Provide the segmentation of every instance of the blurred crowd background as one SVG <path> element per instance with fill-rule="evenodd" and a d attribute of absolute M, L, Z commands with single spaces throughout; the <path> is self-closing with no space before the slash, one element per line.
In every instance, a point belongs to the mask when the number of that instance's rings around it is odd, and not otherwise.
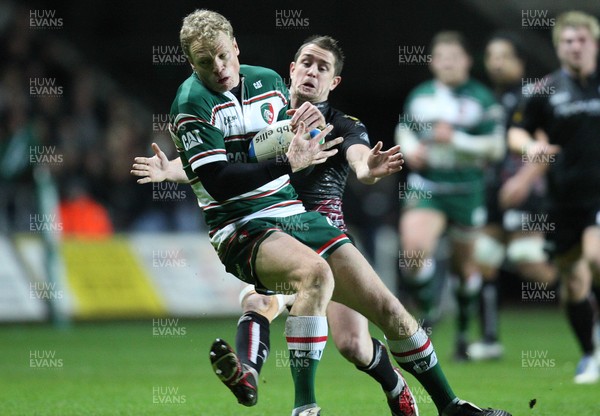
<path fill-rule="evenodd" d="M 561 1 L 491 2 L 483 0 L 404 2 L 306 2 L 301 4 L 274 0 L 255 2 L 184 1 L 155 3 L 87 1 L 28 2 L 4 0 L 0 2 L 0 233 L 7 235 L 31 230 L 31 214 L 37 212 L 34 175 L 37 168 L 48 170 L 57 186 L 62 213 L 70 213 L 84 224 L 64 223 L 64 234 L 74 230 L 95 234 L 155 231 L 167 232 L 202 231 L 203 223 L 192 192 L 182 185 L 177 198 L 157 198 L 152 185 L 139 186 L 129 172 L 134 156 L 151 154 L 150 143 L 156 140 L 172 159 L 175 153 L 166 129 L 166 118 L 177 87 L 191 71 L 179 52 L 178 35 L 182 17 L 197 7 L 218 10 L 231 20 L 241 49 L 240 62 L 275 68 L 288 83 L 288 66 L 300 41 L 313 34 L 328 34 L 338 39 L 347 56 L 341 85 L 332 96 L 333 105 L 364 120 L 372 138 L 392 146 L 394 131 L 407 94 L 415 85 L 431 76 L 426 66 L 399 63 L 400 47 L 427 47 L 433 35 L 440 30 L 455 29 L 467 35 L 474 55 L 473 77 L 487 83 L 482 61 L 484 44 L 492 33 L 502 28 L 516 33 L 526 46 L 528 77 L 541 77 L 558 66 L 551 42 L 551 29 L 523 27 L 522 10 L 536 9 L 555 17 L 562 11 L 579 8 L 600 16 L 600 4 L 587 1 Z M 367 254 L 374 254 L 376 229 L 384 225 L 396 230 L 399 212 L 398 187 L 405 172 L 369 188 L 350 179 L 345 205 L 347 219 L 356 234 L 361 237 Z M 303 23 L 289 28 L 278 26 L 276 16 L 282 10 L 294 10 Z"/>

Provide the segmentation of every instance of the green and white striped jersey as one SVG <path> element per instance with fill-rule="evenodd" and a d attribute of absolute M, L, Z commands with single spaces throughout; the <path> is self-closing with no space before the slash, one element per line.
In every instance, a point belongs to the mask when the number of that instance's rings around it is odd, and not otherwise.
<path fill-rule="evenodd" d="M 281 77 L 272 70 L 256 66 L 240 65 L 241 103 L 231 92 L 217 93 L 206 88 L 195 73 L 181 84 L 171 108 L 171 135 L 206 221 L 213 246 L 218 249 L 219 245 L 240 226 L 253 218 L 266 217 L 283 217 L 304 212 L 304 208 L 290 182 L 289 175 L 282 176 L 249 192 L 218 202 L 207 192 L 194 171 L 198 167 L 214 162 L 221 161 L 232 163 L 250 163 L 248 156 L 249 143 L 257 132 L 278 120 L 288 118 L 285 112 L 288 108 L 288 91 Z"/>
<path fill-rule="evenodd" d="M 398 126 L 397 135 L 409 134 L 428 147 L 427 168 L 418 171 L 420 185 L 434 192 L 449 193 L 479 192 L 484 190 L 484 168 L 487 162 L 500 159 L 505 152 L 503 111 L 490 90 L 478 81 L 471 79 L 457 88 L 451 88 L 435 80 L 425 82 L 416 87 L 409 95 L 405 104 L 405 111 Z M 452 125 L 454 132 L 451 143 L 438 143 L 433 140 L 434 123 L 443 121 Z"/>

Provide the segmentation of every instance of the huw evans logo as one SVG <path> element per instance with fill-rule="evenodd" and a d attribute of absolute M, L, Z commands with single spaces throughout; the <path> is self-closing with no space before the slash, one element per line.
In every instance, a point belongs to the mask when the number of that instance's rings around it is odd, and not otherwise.
<path fill-rule="evenodd" d="M 275 24 L 276 28 L 287 29 L 307 29 L 310 24 L 309 17 L 303 17 L 303 11 L 296 9 L 286 10 L 282 9 L 280 10 L 275 10 Z"/>
<path fill-rule="evenodd" d="M 29 24 L 30 28 L 35 29 L 59 29 L 63 27 L 63 17 L 56 17 L 56 10 L 29 10 Z"/>
<path fill-rule="evenodd" d="M 399 65 L 430 65 L 432 58 L 431 54 L 426 53 L 426 47 L 423 45 L 399 45 L 398 51 L 399 55 Z"/>
<path fill-rule="evenodd" d="M 61 97 L 63 94 L 63 87 L 57 84 L 56 78 L 33 77 L 29 81 L 29 92 L 31 96 L 36 97 Z"/>
<path fill-rule="evenodd" d="M 548 10 L 535 10 L 537 9 L 529 10 L 525 9 L 521 11 L 521 25 L 523 28 L 544 29 L 552 28 L 555 24 L 555 18 L 548 17 Z"/>
<path fill-rule="evenodd" d="M 186 57 L 183 53 L 180 46 L 176 45 L 156 45 L 152 47 L 152 61 L 153 65 L 183 65 L 188 62 Z"/>

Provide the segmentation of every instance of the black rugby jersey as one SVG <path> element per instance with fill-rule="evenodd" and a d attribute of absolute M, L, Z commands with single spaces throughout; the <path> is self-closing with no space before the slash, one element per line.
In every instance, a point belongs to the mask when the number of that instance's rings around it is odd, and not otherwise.
<path fill-rule="evenodd" d="M 326 137 L 326 142 L 341 136 L 345 139 L 338 147 L 338 153 L 324 163 L 314 166 L 308 174 L 300 172 L 291 176 L 291 182 L 307 210 L 318 211 L 327 216 L 333 221 L 334 225 L 342 230 L 346 231 L 342 209 L 342 200 L 348 176 L 351 169 L 346 158 L 346 152 L 349 147 L 356 144 L 362 144 L 370 147 L 369 137 L 365 125 L 359 120 L 331 107 L 327 101 L 315 104 L 323 114 L 327 123 L 331 124 L 334 128 Z"/>
<path fill-rule="evenodd" d="M 549 166 L 548 174 L 549 198 L 554 206 L 579 206 L 597 203 L 600 201 L 600 84 L 597 72 L 583 81 L 574 78 L 561 68 L 529 87 L 528 93 L 515 112 L 512 120 L 514 126 L 524 128 L 531 134 L 539 127 L 547 133 L 551 144 L 560 145 L 563 150 L 552 159 L 548 160 Z"/>

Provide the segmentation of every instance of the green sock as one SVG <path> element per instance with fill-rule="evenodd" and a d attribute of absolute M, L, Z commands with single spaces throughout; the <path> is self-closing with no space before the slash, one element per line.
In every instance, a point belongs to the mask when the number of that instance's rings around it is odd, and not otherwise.
<path fill-rule="evenodd" d="M 477 309 L 481 285 L 481 279 L 479 276 L 475 276 L 469 283 L 461 282 L 455 293 L 458 306 L 458 320 L 457 324 L 458 328 L 458 339 L 466 342 L 467 338 L 467 333 L 470 321 Z"/>
<path fill-rule="evenodd" d="M 316 403 L 315 386 L 315 381 L 316 371 L 319 361 L 306 357 L 306 351 L 290 350 L 290 366 L 295 388 L 295 400 L 294 409 L 309 404 Z"/>
<path fill-rule="evenodd" d="M 328 330 L 326 317 L 322 316 L 289 316 L 286 322 L 285 333 L 290 354 L 290 366 L 295 387 L 295 409 L 309 405 L 316 404 L 315 383 L 316 370 L 324 349 L 326 343 Z"/>
<path fill-rule="evenodd" d="M 426 265 L 416 272 L 413 271 L 407 273 L 414 275 L 411 277 L 405 277 L 405 283 L 411 297 L 416 300 L 424 319 L 429 320 L 434 316 L 434 312 L 437 301 L 437 292 L 436 271 L 437 267 L 434 259 L 418 260 L 425 263 Z M 404 260 L 407 262 L 410 260 Z"/>
<path fill-rule="evenodd" d="M 402 369 L 412 374 L 426 390 L 431 397 L 437 408 L 440 414 L 456 397 L 443 372 L 441 366 L 438 362 L 436 353 L 431 342 L 421 327 L 417 332 L 408 338 L 399 340 L 387 340 L 390 351 Z"/>

